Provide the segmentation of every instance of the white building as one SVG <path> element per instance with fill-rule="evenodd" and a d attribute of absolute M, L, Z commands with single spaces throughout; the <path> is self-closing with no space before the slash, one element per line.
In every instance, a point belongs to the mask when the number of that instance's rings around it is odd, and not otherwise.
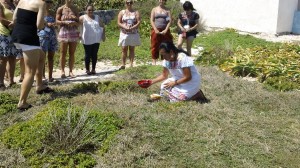
<path fill-rule="evenodd" d="M 299 0 L 189 0 L 194 6 L 202 18 L 202 22 L 204 22 L 205 26 L 211 27 L 232 28 L 243 31 L 252 32 L 261 32 L 274 34 L 292 32 L 293 25 L 294 22 L 294 28 L 299 24 L 299 32 L 300 30 L 300 23 L 297 23 L 293 21 L 294 19 L 295 13 L 299 8 L 300 5 Z M 296 13 L 299 14 L 299 18 L 298 22 L 300 22 L 300 13 Z M 179 0 L 184 4 L 185 0 Z"/>

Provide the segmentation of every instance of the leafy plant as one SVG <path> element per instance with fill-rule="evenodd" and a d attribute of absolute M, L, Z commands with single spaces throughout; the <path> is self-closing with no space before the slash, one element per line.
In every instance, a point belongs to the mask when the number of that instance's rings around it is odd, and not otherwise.
<path fill-rule="evenodd" d="M 299 89 L 300 77 L 300 64 L 299 60 L 300 58 L 300 54 L 296 52 L 298 50 L 294 50 L 296 46 L 291 44 L 282 44 L 278 48 L 272 47 L 257 47 L 244 49 L 238 48 L 233 56 L 229 58 L 220 65 L 221 70 L 228 71 L 232 74 L 236 76 L 245 76 L 258 77 L 261 82 L 265 82 L 273 86 L 277 89 L 282 91 L 294 89 Z M 266 80 L 271 77 L 273 79 Z M 284 83 L 285 87 L 281 87 Z"/>

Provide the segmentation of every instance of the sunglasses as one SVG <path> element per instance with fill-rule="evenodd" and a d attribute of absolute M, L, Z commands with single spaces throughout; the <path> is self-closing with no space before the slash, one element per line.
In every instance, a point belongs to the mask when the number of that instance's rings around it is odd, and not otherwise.
<path fill-rule="evenodd" d="M 126 2 L 126 4 L 133 4 L 133 2 Z"/>
<path fill-rule="evenodd" d="M 89 11 L 95 11 L 91 9 L 88 9 L 90 10 L 86 10 Z"/>

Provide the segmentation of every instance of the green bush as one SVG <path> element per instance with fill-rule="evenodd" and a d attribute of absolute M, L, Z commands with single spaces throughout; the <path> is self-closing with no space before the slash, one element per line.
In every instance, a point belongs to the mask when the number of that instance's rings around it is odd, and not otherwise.
<path fill-rule="evenodd" d="M 90 154 L 96 151 L 106 152 L 109 144 L 112 139 L 118 132 L 122 124 L 121 120 L 109 113 L 100 111 L 90 111 L 82 107 L 71 105 L 69 101 L 64 99 L 58 99 L 48 104 L 46 108 L 32 119 L 25 122 L 18 123 L 5 130 L 1 136 L 0 139 L 8 148 L 17 149 L 21 149 L 21 153 L 27 158 L 31 166 L 66 167 L 94 167 L 96 163 L 95 159 Z"/>

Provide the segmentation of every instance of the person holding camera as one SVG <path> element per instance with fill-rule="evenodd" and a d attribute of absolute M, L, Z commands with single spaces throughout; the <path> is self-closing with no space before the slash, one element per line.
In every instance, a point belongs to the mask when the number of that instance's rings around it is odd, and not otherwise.
<path fill-rule="evenodd" d="M 179 29 L 178 35 L 179 33 L 178 41 L 177 45 L 179 49 L 182 49 L 182 46 L 185 40 L 186 43 L 186 45 L 187 51 L 189 56 L 191 56 L 191 51 L 193 40 L 195 39 L 198 32 L 197 33 L 197 29 L 199 22 L 199 14 L 193 11 L 195 11 L 195 10 L 192 3 L 188 1 L 186 1 L 183 5 L 184 12 L 180 13 L 178 17 L 178 21 L 177 24 L 180 30 Z"/>

